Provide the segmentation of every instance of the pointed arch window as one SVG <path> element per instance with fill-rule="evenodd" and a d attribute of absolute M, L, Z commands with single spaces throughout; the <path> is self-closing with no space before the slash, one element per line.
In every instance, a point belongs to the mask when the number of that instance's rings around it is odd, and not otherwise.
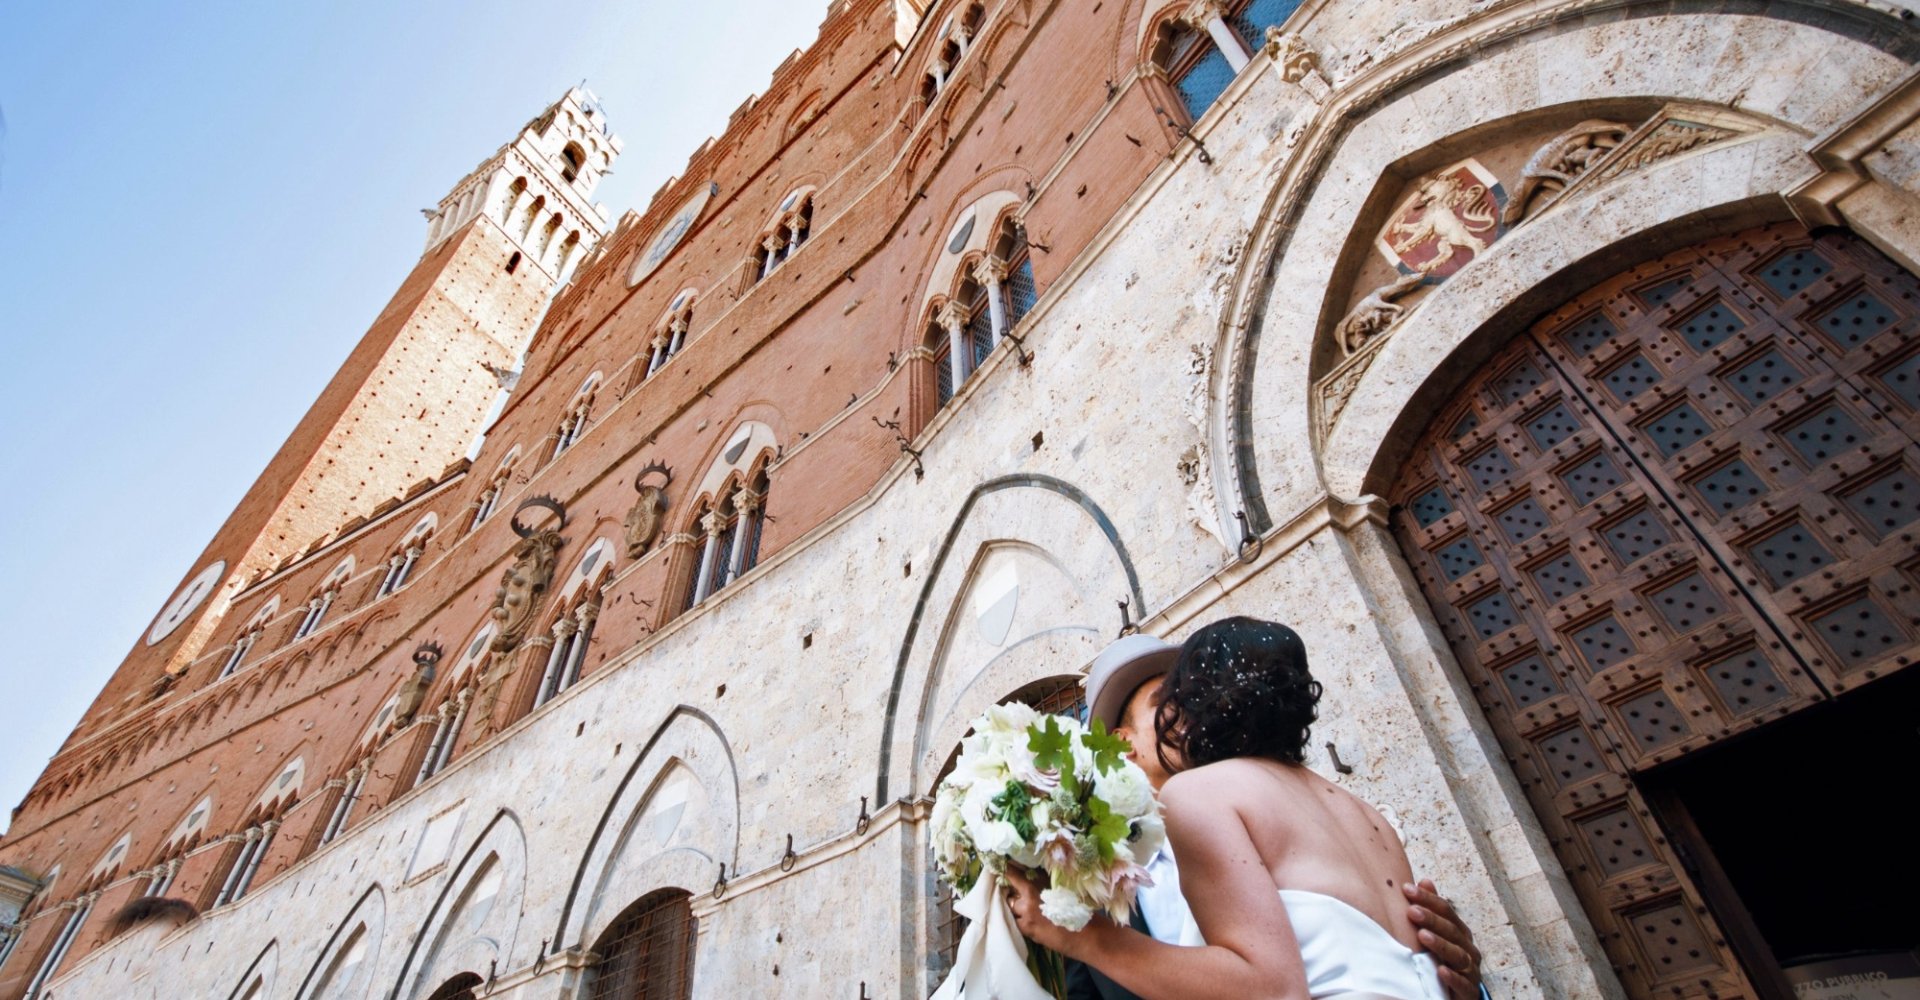
<path fill-rule="evenodd" d="M 958 18 L 951 18 L 942 25 L 936 55 L 923 75 L 920 87 L 921 109 L 925 111 L 953 79 L 959 65 L 973 48 L 985 21 L 985 4 L 977 2 L 969 5 Z"/>
<path fill-rule="evenodd" d="M 228 657 L 215 680 L 221 680 L 233 675 L 244 663 L 246 657 L 261 638 L 262 628 L 257 625 L 252 625 L 237 638 Z"/>
<path fill-rule="evenodd" d="M 681 350 L 685 343 L 692 322 L 694 304 L 697 296 L 689 291 L 682 291 L 675 299 L 651 341 L 649 358 L 644 377 L 649 378 Z"/>
<path fill-rule="evenodd" d="M 347 828 L 353 809 L 362 794 L 369 766 L 364 763 L 349 771 L 317 843 L 323 845 L 335 839 Z"/>
<path fill-rule="evenodd" d="M 405 585 L 424 553 L 424 548 L 431 538 L 437 523 L 435 515 L 429 514 L 414 526 L 402 540 L 387 561 L 387 568 L 377 593 L 381 597 L 390 595 Z"/>
<path fill-rule="evenodd" d="M 563 608 L 556 617 L 552 626 L 552 641 L 545 669 L 535 694 L 534 707 L 539 707 L 571 687 L 581 675 L 600 609 L 601 595 L 598 589 L 590 589 L 573 606 Z"/>
<path fill-rule="evenodd" d="M 98 894 L 94 893 L 83 897 L 70 904 L 72 910 L 23 995 L 23 1000 L 34 1000 L 41 995 L 44 988 L 56 973 L 85 923 Z"/>
<path fill-rule="evenodd" d="M 770 484 L 764 468 L 753 478 L 751 486 L 743 486 L 724 495 L 716 506 L 711 502 L 702 506 L 696 522 L 704 532 L 704 541 L 684 608 L 691 609 L 757 565 L 765 518 L 765 505 Z"/>
<path fill-rule="evenodd" d="M 586 974 L 582 996 L 586 1000 L 690 1000 L 697 928 L 689 893 L 675 888 L 649 893 L 618 916 L 591 949 L 596 958 Z"/>
<path fill-rule="evenodd" d="M 779 212 L 779 219 L 770 229 L 762 233 L 754 252 L 752 279 L 756 283 L 771 275 L 776 268 L 793 256 L 809 237 L 812 226 L 814 210 L 813 194 L 809 191 L 790 194 L 783 202 Z"/>
<path fill-rule="evenodd" d="M 184 855 L 176 855 L 157 864 L 148 871 L 148 883 L 142 893 L 144 897 L 163 897 L 172 888 L 184 860 Z"/>
<path fill-rule="evenodd" d="M 469 527 L 469 531 L 476 529 L 490 517 L 498 508 L 510 485 L 513 466 L 520 454 L 517 445 L 501 463 L 476 501 L 474 517 Z"/>
<path fill-rule="evenodd" d="M 556 446 L 549 461 L 556 460 L 582 437 L 588 426 L 592 407 L 600 379 L 599 373 L 595 373 L 588 378 L 569 405 L 556 434 Z"/>
<path fill-rule="evenodd" d="M 1250 62 L 1252 54 L 1263 46 L 1267 29 L 1282 24 L 1300 5 L 1301 0 L 1200 0 L 1160 27 L 1152 53 L 1152 61 L 1165 71 L 1184 108 L 1188 122 L 1197 121 Z"/>
<path fill-rule="evenodd" d="M 242 899 L 250 889 L 265 855 L 271 847 L 280 826 L 279 819 L 270 819 L 246 830 L 241 836 L 241 846 L 228 869 L 212 904 L 215 908 Z"/>
<path fill-rule="evenodd" d="M 444 700 L 438 712 L 438 720 L 415 780 L 416 785 L 436 775 L 451 762 L 453 752 L 468 713 L 472 692 L 470 687 Z"/>

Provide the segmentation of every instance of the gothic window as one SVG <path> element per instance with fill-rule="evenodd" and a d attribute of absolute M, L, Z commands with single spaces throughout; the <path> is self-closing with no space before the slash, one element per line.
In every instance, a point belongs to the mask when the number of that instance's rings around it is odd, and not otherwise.
<path fill-rule="evenodd" d="M 142 893 L 144 897 L 163 897 L 172 887 L 184 860 L 184 855 L 180 854 L 169 858 L 153 866 L 148 872 L 148 883 Z"/>
<path fill-rule="evenodd" d="M 1015 328 L 1037 302 L 1038 295 L 1030 249 L 1024 230 L 1009 219 L 1003 225 L 994 248 L 994 256 L 1003 262 L 1004 276 L 1001 281 L 1001 293 L 1005 306 L 1004 328 L 999 331 L 998 336 Z"/>
<path fill-rule="evenodd" d="M 537 708 L 571 687 L 580 677 L 590 645 L 601 602 L 601 594 L 597 588 L 587 588 L 578 600 L 562 607 L 552 623 L 552 644 L 533 704 Z"/>
<path fill-rule="evenodd" d="M 515 251 L 510 256 L 505 266 L 506 272 L 510 274 L 515 272 L 522 258 L 521 252 Z"/>
<path fill-rule="evenodd" d="M 56 972 L 77 937 L 89 914 L 96 897 L 91 895 L 70 903 L 71 911 L 61 930 L 23 995 L 23 1000 L 33 1000 L 41 995 L 43 989 Z"/>
<path fill-rule="evenodd" d="M 499 218 L 503 226 L 508 225 L 513 220 L 515 209 L 519 207 L 520 201 L 525 195 L 527 187 L 527 180 L 523 177 L 514 180 L 505 193 L 503 201 L 500 207 Z"/>
<path fill-rule="evenodd" d="M 349 771 L 317 843 L 326 844 L 335 839 L 345 830 L 354 807 L 361 795 L 369 767 L 364 763 Z"/>
<path fill-rule="evenodd" d="M 516 445 L 503 460 L 476 502 L 475 514 L 469 530 L 475 530 L 490 517 L 498 508 L 510 483 L 512 468 L 519 455 L 519 450 Z"/>
<path fill-rule="evenodd" d="M 1205 0 L 1161 24 L 1151 56 L 1153 62 L 1165 71 L 1186 112 L 1187 122 L 1198 121 L 1251 59 L 1251 55 L 1264 44 L 1267 28 L 1282 24 L 1300 5 L 1300 0 Z"/>
<path fill-rule="evenodd" d="M 764 467 L 752 479 L 752 486 L 734 486 L 734 480 L 722 488 L 719 503 L 709 500 L 699 506 L 695 524 L 705 536 L 685 608 L 691 609 L 757 565 L 765 518 L 764 507 L 770 483 Z"/>
<path fill-rule="evenodd" d="M 451 760 L 453 752 L 468 711 L 471 693 L 470 689 L 461 691 L 445 700 L 438 711 L 438 720 L 415 780 L 416 785 L 432 777 L 444 769 Z"/>
<path fill-rule="evenodd" d="M 814 207 L 811 191 L 796 191 L 783 199 L 774 225 L 762 233 L 753 254 L 752 282 L 757 282 L 766 278 L 779 266 L 792 256 L 808 238 L 812 223 Z"/>
<path fill-rule="evenodd" d="M 557 433 L 555 448 L 550 460 L 556 459 L 581 438 L 587 428 L 594 398 L 601 376 L 596 372 L 588 378 L 569 404 Z"/>
<path fill-rule="evenodd" d="M 971 50 L 985 20 L 985 7 L 983 3 L 970 4 L 958 19 L 950 19 L 943 24 L 935 56 L 922 78 L 920 90 L 921 110 L 925 111 L 950 83 L 960 63 Z"/>
<path fill-rule="evenodd" d="M 328 575 L 317 594 L 309 600 L 305 614 L 293 636 L 294 640 L 303 639 L 318 630 L 338 597 L 340 588 L 352 574 L 353 568 L 352 556 L 339 563 Z"/>
<path fill-rule="evenodd" d="M 395 592 L 404 586 L 424 552 L 424 548 L 431 536 L 436 523 L 434 516 L 430 513 L 411 529 L 387 561 L 387 568 L 378 591 L 378 596 L 384 597 Z"/>
<path fill-rule="evenodd" d="M 683 290 L 676 297 L 656 330 L 651 342 L 649 357 L 644 377 L 650 377 L 657 371 L 684 346 L 691 324 L 696 295 L 692 290 Z"/>
<path fill-rule="evenodd" d="M 229 655 L 216 679 L 223 679 L 235 673 L 242 665 L 245 658 L 260 638 L 261 630 L 256 627 L 247 630 L 236 640 Z"/>
<path fill-rule="evenodd" d="M 624 911 L 592 947 L 596 959 L 586 973 L 582 997 L 586 1000 L 687 1000 L 691 997 L 696 925 L 687 891 L 666 888 L 647 895 Z"/>
<path fill-rule="evenodd" d="M 235 854 L 212 904 L 215 908 L 242 899 L 250 888 L 265 855 L 271 846 L 280 824 L 276 818 L 250 828 L 243 834 L 240 848 Z"/>
<path fill-rule="evenodd" d="M 576 181 L 584 164 L 584 152 L 577 143 L 569 143 L 563 150 L 561 156 L 563 162 L 562 169 L 562 177 L 569 182 Z"/>

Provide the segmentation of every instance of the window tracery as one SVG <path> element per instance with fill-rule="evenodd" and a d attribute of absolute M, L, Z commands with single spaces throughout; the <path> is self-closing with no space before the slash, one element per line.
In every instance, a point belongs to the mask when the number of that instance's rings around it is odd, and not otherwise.
<path fill-rule="evenodd" d="M 813 191 L 801 190 L 788 195 L 782 202 L 777 219 L 771 227 L 762 232 L 754 251 L 751 275 L 752 284 L 769 277 L 777 267 L 793 256 L 809 237 L 814 211 Z"/>
<path fill-rule="evenodd" d="M 643 378 L 649 378 L 662 367 L 683 348 L 691 325 L 697 294 L 690 289 L 683 291 L 676 296 L 666 315 L 658 325 L 650 344 L 650 354 Z"/>
<path fill-rule="evenodd" d="M 1198 120 L 1251 61 L 1252 55 L 1263 46 L 1267 29 L 1284 23 L 1299 7 L 1301 0 L 1196 0 L 1159 25 L 1150 56 L 1153 63 L 1163 70 L 1185 109 L 1187 124 Z"/>

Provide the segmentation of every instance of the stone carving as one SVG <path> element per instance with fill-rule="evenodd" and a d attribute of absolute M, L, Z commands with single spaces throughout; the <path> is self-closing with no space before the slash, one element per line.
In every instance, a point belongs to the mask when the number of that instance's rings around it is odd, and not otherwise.
<path fill-rule="evenodd" d="M 1322 429 L 1323 433 L 1333 428 L 1379 351 L 1371 350 L 1356 355 L 1321 383 L 1321 397 Z"/>
<path fill-rule="evenodd" d="M 1536 198 L 1544 196 L 1540 208 L 1548 207 L 1577 179 L 1620 145 L 1633 130 L 1632 126 L 1622 123 L 1595 119 L 1582 122 L 1560 133 L 1541 146 L 1530 158 L 1522 170 L 1522 176 L 1503 212 L 1502 221 L 1511 226 L 1525 218 Z"/>
<path fill-rule="evenodd" d="M 1340 323 L 1337 330 L 1339 341 L 1349 354 L 1357 351 L 1370 339 L 1384 332 L 1404 315 L 1407 307 L 1398 302 L 1425 281 L 1426 275 L 1417 271 L 1405 275 L 1372 291 L 1359 302 Z"/>
<path fill-rule="evenodd" d="M 513 553 L 514 561 L 503 574 L 491 614 L 499 629 L 490 645 L 496 653 L 507 653 L 517 646 L 533 622 L 541 598 L 551 584 L 559 550 L 565 543 L 559 532 L 565 525 L 565 511 L 556 500 L 546 497 L 536 497 L 522 503 L 512 519 L 511 526 L 520 539 Z M 520 523 L 520 513 L 532 507 L 546 508 L 558 514 L 558 523 L 553 527 L 535 530 Z"/>
<path fill-rule="evenodd" d="M 1624 145 L 1615 156 L 1610 157 L 1593 172 L 1594 183 L 1602 182 L 1660 160 L 1738 135 L 1734 130 L 1662 116 L 1649 126 L 1643 126 L 1639 133 Z"/>
<path fill-rule="evenodd" d="M 1497 206 L 1491 192 L 1492 185 L 1478 176 L 1485 173 L 1475 161 L 1466 161 L 1423 179 L 1383 232 L 1380 240 L 1390 249 L 1396 264 L 1407 266 L 1425 275 L 1444 277 L 1486 250 L 1498 231 Z"/>
<path fill-rule="evenodd" d="M 1277 25 L 1267 27 L 1264 49 L 1274 63 L 1284 81 L 1298 85 L 1317 103 L 1324 102 L 1331 92 L 1331 86 L 1321 71 L 1319 54 L 1307 44 L 1303 37 L 1296 32 L 1285 32 Z"/>
<path fill-rule="evenodd" d="M 624 537 L 626 554 L 631 559 L 638 559 L 652 549 L 656 541 L 669 505 L 666 490 L 672 479 L 671 470 L 659 462 L 652 462 L 642 469 L 635 479 L 635 488 L 639 496 L 626 515 L 624 523 Z M 656 473 L 664 477 L 657 483 L 647 482 L 648 477 Z"/>
<path fill-rule="evenodd" d="M 416 668 L 413 674 L 401 687 L 393 718 L 395 728 L 403 727 L 411 723 L 417 714 L 435 678 L 437 664 L 443 651 L 437 643 L 423 643 L 415 652 L 413 658 Z"/>

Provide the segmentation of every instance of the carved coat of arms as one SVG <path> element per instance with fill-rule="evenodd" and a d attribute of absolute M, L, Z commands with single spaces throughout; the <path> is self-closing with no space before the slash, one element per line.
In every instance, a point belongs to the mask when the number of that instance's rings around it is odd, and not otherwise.
<path fill-rule="evenodd" d="M 1504 194 L 1496 178 L 1475 159 L 1465 159 L 1421 179 L 1395 209 L 1376 241 L 1377 248 L 1402 272 L 1439 280 L 1448 277 L 1487 249 L 1499 235 L 1500 215 Z"/>

